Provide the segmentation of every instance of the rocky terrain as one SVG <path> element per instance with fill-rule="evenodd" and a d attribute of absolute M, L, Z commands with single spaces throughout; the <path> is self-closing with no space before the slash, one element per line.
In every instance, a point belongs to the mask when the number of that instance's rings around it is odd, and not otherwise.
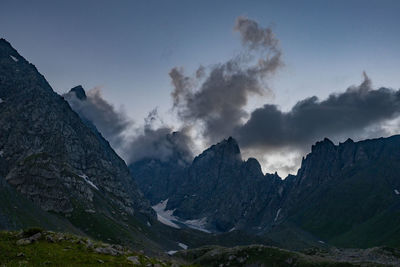
<path fill-rule="evenodd" d="M 40 226 L 52 229 L 80 233 L 84 232 L 97 238 L 133 242 L 137 245 L 148 242 L 149 247 L 157 245 L 140 233 L 139 226 L 155 220 L 155 213 L 151 208 L 149 202 L 138 189 L 125 163 L 114 151 L 109 144 L 96 129 L 90 127 L 75 113 L 64 99 L 53 91 L 43 76 L 6 41 L 1 38 L 0 43 L 0 167 L 0 229 L 17 229 L 30 226 Z M 138 237 L 133 240 L 132 235 Z"/>
<path fill-rule="evenodd" d="M 398 246 L 400 241 L 398 222 L 400 218 L 400 179 L 399 175 L 400 157 L 400 136 L 355 142 L 349 140 L 336 146 L 328 139 L 316 143 L 309 154 L 304 159 L 297 175 L 291 175 L 282 180 L 279 176 L 272 174 L 263 174 L 256 159 L 251 158 L 246 161 L 242 161 L 238 143 L 231 137 L 211 147 L 195 158 L 191 164 L 180 175 L 181 184 L 177 190 L 167 195 L 161 195 L 152 202 L 168 200 L 161 216 L 167 216 L 172 222 L 196 222 L 207 231 L 216 232 L 226 232 L 240 230 L 265 236 L 284 246 L 291 246 L 294 240 L 299 241 L 299 247 L 322 244 L 358 247 L 369 247 L 379 245 Z M 167 184 L 174 171 L 159 176 L 157 167 L 145 169 L 142 165 L 148 183 L 156 184 L 161 179 Z M 142 181 L 138 180 L 139 188 L 146 188 Z M 152 195 L 152 189 L 147 187 L 146 195 Z M 136 170 L 131 167 L 133 174 Z"/>
<path fill-rule="evenodd" d="M 400 246 L 400 230 L 398 226 L 400 219 L 400 175 L 400 135 L 383 138 L 354 142 L 350 139 L 336 146 L 328 139 L 316 143 L 312 148 L 312 152 L 304 159 L 281 211 L 281 221 L 290 221 L 319 237 L 323 241 L 339 246 L 368 247 L 380 245 Z"/>
<path fill-rule="evenodd" d="M 244 162 L 241 157 L 239 146 L 233 138 L 229 138 L 211 147 L 195 158 L 188 169 L 186 178 L 175 194 L 169 197 L 167 209 L 171 210 L 175 209 L 174 215 L 187 220 L 204 220 L 206 228 L 212 231 L 223 232 L 246 228 L 250 229 L 260 227 L 259 222 L 273 222 L 278 205 L 285 194 L 283 183 L 279 176 L 270 174 L 263 175 L 260 164 L 253 157 Z"/>
<path fill-rule="evenodd" d="M 0 40 L 0 229 L 15 230 L 35 226 L 50 230 L 73 233 L 84 237 L 46 231 L 4 232 L 0 236 L 1 264 L 20 265 L 35 264 L 46 257 L 49 262 L 61 265 L 64 258 L 75 264 L 86 265 L 104 264 L 109 265 L 169 266 L 173 265 L 194 266 L 354 266 L 399 265 L 399 251 L 393 248 L 400 246 L 400 136 L 355 142 L 351 140 L 335 145 L 328 138 L 316 143 L 304 159 L 297 174 L 282 179 L 276 174 L 263 174 L 259 163 L 254 157 L 243 161 L 238 143 L 232 136 L 212 146 L 194 158 L 173 147 L 181 137 L 179 132 L 166 135 L 165 140 L 173 150 L 168 159 L 142 158 L 127 166 L 89 119 L 73 110 L 75 104 L 66 102 L 72 96 L 80 101 L 86 101 L 85 90 L 79 85 L 63 96 L 56 94 L 35 66 L 26 61 L 4 38 Z M 131 248 L 91 241 L 88 237 L 107 242 L 127 245 Z M 155 255 L 156 259 L 148 258 L 143 253 Z M 49 249 L 55 252 L 51 255 L 43 254 Z M 339 249 L 335 247 L 353 247 L 353 249 Z M 276 248 L 296 249 L 296 252 Z"/>
<path fill-rule="evenodd" d="M 105 243 L 93 240 L 85 237 L 55 232 L 32 228 L 25 231 L 11 232 L 0 232 L 0 248 L 2 252 L 0 255 L 0 264 L 3 266 L 42 266 L 46 265 L 53 266 L 96 266 L 100 265 L 109 266 L 172 266 L 178 260 L 171 261 L 167 255 L 158 259 L 154 257 L 149 257 L 140 252 L 133 251 L 129 248 L 118 245 Z"/>
<path fill-rule="evenodd" d="M 182 149 L 178 149 L 175 141 L 181 137 L 179 132 L 175 132 L 164 137 L 170 146 L 172 153 L 167 159 L 144 158 L 136 161 L 129 165 L 129 168 L 136 182 L 141 185 L 140 188 L 147 199 L 149 199 L 152 205 L 156 204 L 172 195 L 174 195 L 181 186 L 186 176 L 187 170 L 191 162 L 191 155 L 188 155 L 187 151 L 182 151 Z"/>

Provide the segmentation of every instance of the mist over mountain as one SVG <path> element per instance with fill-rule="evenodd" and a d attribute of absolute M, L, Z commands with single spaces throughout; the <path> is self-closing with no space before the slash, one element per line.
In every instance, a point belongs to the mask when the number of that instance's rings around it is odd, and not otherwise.
<path fill-rule="evenodd" d="M 338 91 L 329 95 L 326 99 L 310 96 L 298 101 L 287 111 L 282 111 L 279 105 L 270 103 L 273 99 L 274 91 L 268 84 L 284 66 L 283 55 L 279 40 L 270 27 L 263 28 L 255 21 L 243 16 L 237 18 L 233 30 L 238 33 L 242 43 L 242 50 L 228 62 L 214 64 L 208 67 L 200 66 L 193 75 L 185 75 L 183 67 L 173 67 L 169 73 L 173 89 L 171 93 L 172 109 L 179 124 L 166 124 L 156 108 L 149 113 L 143 124 L 134 123 L 122 109 L 117 109 L 103 96 L 99 87 L 93 88 L 86 93 L 82 87 L 77 87 L 63 95 L 73 109 L 85 119 L 91 121 L 128 164 L 147 158 L 157 158 L 164 161 L 173 155 L 178 146 L 192 161 L 193 154 L 229 136 L 235 137 L 247 157 L 256 157 L 267 170 L 285 174 L 294 173 L 299 166 L 302 156 L 308 152 L 311 145 L 320 139 L 326 137 L 336 141 L 342 141 L 349 137 L 358 140 L 392 135 L 398 128 L 397 123 L 392 121 L 398 119 L 400 107 L 398 103 L 399 91 L 384 87 L 374 90 L 371 80 L 364 71 L 362 84 L 349 86 L 345 91 Z M 246 106 L 253 96 L 263 96 L 267 103 L 247 113 Z M 178 131 L 182 137 L 174 139 L 180 144 L 172 144 L 168 137 Z M 290 164 L 288 155 L 285 162 L 281 162 L 289 152 L 292 158 Z M 277 159 L 281 160 L 274 164 Z"/>
<path fill-rule="evenodd" d="M 18 229 L 22 227 L 37 226 L 90 235 L 98 238 L 131 242 L 136 245 L 142 242 L 152 242 L 138 231 L 137 224 L 155 220 L 155 213 L 134 182 L 126 165 L 97 130 L 79 117 L 62 97 L 55 93 L 44 78 L 33 65 L 26 61 L 5 39 L 0 39 L 0 94 L 2 101 L 0 107 L 0 167 L 0 189 L 1 193 L 0 222 L 1 229 Z M 74 88 L 78 95 L 84 99 L 84 91 Z M 136 241 L 128 240 L 131 235 L 139 237 Z M 128 226 L 120 222 L 131 220 L 132 224 Z M 126 236 L 121 235 L 120 231 L 126 231 Z"/>

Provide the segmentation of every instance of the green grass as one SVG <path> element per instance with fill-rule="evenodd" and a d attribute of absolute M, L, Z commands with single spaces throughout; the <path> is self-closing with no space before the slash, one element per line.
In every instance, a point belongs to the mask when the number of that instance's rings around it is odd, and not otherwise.
<path fill-rule="evenodd" d="M 136 256 L 140 262 L 139 266 L 145 266 L 149 264 L 159 264 L 159 266 L 171 266 L 171 262 L 162 261 L 154 258 L 147 257 L 146 255 L 131 251 L 125 248 L 123 249 L 126 254 L 116 256 L 100 254 L 93 250 L 97 247 L 107 246 L 107 244 L 93 241 L 93 248 L 87 245 L 87 239 L 85 238 L 69 234 L 63 234 L 43 231 L 41 239 L 31 244 L 25 245 L 18 245 L 16 242 L 31 230 L 23 232 L 0 232 L 0 266 L 96 266 L 100 265 L 107 266 L 133 266 L 133 263 L 127 259 L 130 256 Z M 48 240 L 50 236 L 53 241 Z"/>

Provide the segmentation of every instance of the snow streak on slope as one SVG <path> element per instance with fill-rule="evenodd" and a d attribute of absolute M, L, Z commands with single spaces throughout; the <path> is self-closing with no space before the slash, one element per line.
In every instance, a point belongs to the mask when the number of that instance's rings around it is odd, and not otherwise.
<path fill-rule="evenodd" d="M 89 179 L 87 175 L 83 174 L 84 175 L 78 175 L 82 178 L 83 178 L 85 182 L 86 182 L 91 186 L 97 190 L 99 190 L 99 188 L 91 181 Z"/>
<path fill-rule="evenodd" d="M 156 211 L 158 221 L 159 221 L 164 224 L 170 226 L 174 228 L 180 229 L 181 228 L 172 221 L 177 221 L 176 217 L 172 215 L 174 211 L 175 210 L 165 210 L 168 202 L 168 199 L 165 200 L 151 207 Z"/>
<path fill-rule="evenodd" d="M 177 224 L 182 224 L 190 228 L 208 233 L 211 233 L 205 228 L 207 220 L 207 218 L 206 217 L 201 219 L 189 220 L 183 220 L 178 217 L 173 215 L 174 210 L 166 210 L 167 202 L 168 204 L 168 199 L 165 200 L 151 207 L 156 211 L 158 221 L 159 221 L 164 224 L 175 228 L 180 229 L 179 225 Z"/>

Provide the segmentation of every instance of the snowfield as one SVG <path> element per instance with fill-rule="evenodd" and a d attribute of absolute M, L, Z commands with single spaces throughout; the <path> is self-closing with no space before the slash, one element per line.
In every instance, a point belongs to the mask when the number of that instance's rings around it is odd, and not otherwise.
<path fill-rule="evenodd" d="M 166 210 L 167 202 L 168 204 L 168 199 L 166 199 L 153 206 L 152 205 L 153 210 L 157 213 L 157 220 L 164 224 L 174 228 L 178 229 L 182 228 L 177 224 L 182 224 L 190 228 L 208 233 L 212 233 L 205 228 L 207 222 L 207 218 L 205 217 L 200 219 L 188 220 L 183 220 L 178 217 L 173 215 L 174 210 Z"/>

